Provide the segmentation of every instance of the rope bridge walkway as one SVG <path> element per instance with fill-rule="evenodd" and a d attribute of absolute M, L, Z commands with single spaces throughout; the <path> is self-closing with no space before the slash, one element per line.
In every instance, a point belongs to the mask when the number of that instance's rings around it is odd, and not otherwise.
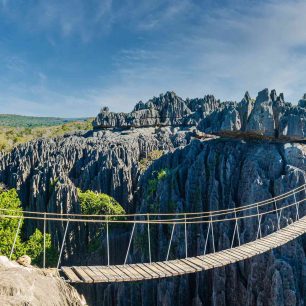
<path fill-rule="evenodd" d="M 57 266 L 64 274 L 69 281 L 75 283 L 94 283 L 127 282 L 169 277 L 202 271 L 224 266 L 250 258 L 281 246 L 302 235 L 306 232 L 306 216 L 301 216 L 306 210 L 305 205 L 306 195 L 306 184 L 270 199 L 239 207 L 205 212 L 177 213 L 128 214 L 122 215 L 92 215 L 47 213 L 23 211 L 22 217 L 11 212 L 17 212 L 7 209 L 0 209 L 0 218 L 20 218 L 10 256 L 13 254 L 22 219 L 39 220 L 43 221 L 43 233 L 44 241 L 43 264 L 44 269 L 46 262 L 46 222 L 59 221 L 66 224 L 61 245 Z M 102 266 L 79 266 L 65 267 L 60 265 L 69 225 L 74 222 L 103 224 L 105 231 L 107 265 Z M 120 265 L 110 264 L 110 250 L 109 227 L 117 224 L 128 224 L 132 226 L 124 262 Z M 152 261 L 152 249 L 151 228 L 155 226 L 171 226 L 171 232 L 164 260 Z M 148 257 L 147 262 L 135 263 L 129 263 L 131 246 L 135 238 L 135 229 L 138 224 L 147 235 L 147 251 Z M 192 225 L 206 226 L 206 233 L 202 252 L 196 256 L 188 256 L 188 228 Z M 227 222 L 233 222 L 233 230 L 230 247 L 224 250 L 216 251 L 215 242 L 214 227 Z M 185 258 L 170 259 L 170 252 L 173 247 L 173 236 L 179 226 L 184 234 L 183 245 Z M 253 241 L 241 244 L 240 233 L 241 221 L 247 221 L 255 219 L 256 225 Z M 263 228 L 264 219 L 275 218 L 274 232 L 265 235 Z M 285 215 L 285 210 L 287 215 L 291 216 L 286 226 L 282 227 L 282 219 Z M 208 254 L 209 242 L 212 247 L 212 252 Z"/>

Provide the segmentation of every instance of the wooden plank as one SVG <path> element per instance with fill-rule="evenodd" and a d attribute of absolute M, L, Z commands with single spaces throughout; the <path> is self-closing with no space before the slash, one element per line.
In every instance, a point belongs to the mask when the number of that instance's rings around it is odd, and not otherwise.
<path fill-rule="evenodd" d="M 193 258 L 187 258 L 186 260 L 190 261 L 202 267 L 203 270 L 208 270 L 213 268 L 214 266 L 211 264 L 196 257 L 191 257 Z"/>
<path fill-rule="evenodd" d="M 261 254 L 270 250 L 270 247 L 264 246 L 257 242 L 261 240 L 259 239 L 255 241 L 247 244 L 247 245 L 241 247 L 245 247 L 247 248 L 255 251 L 259 253 L 256 254 Z"/>
<path fill-rule="evenodd" d="M 282 237 L 280 237 L 278 236 L 273 238 L 274 244 L 279 246 L 284 245 L 292 241 L 293 240 L 294 240 L 300 235 L 293 234 L 286 232 L 288 233 L 282 233 Z"/>
<path fill-rule="evenodd" d="M 194 267 L 185 263 L 184 261 L 180 260 L 175 260 L 170 262 L 175 263 L 173 264 L 177 265 L 185 271 L 191 271 L 191 273 L 197 272 L 198 270 L 194 268 Z"/>
<path fill-rule="evenodd" d="M 163 263 L 167 265 L 174 270 L 176 270 L 179 274 L 180 275 L 185 274 L 183 273 L 187 273 L 187 271 L 185 271 L 185 267 L 188 271 L 187 267 L 180 266 L 179 262 L 175 260 L 170 260 L 172 261 L 166 261 Z"/>
<path fill-rule="evenodd" d="M 137 279 L 137 274 L 136 276 L 134 272 L 129 266 L 129 265 L 125 264 L 127 265 L 119 265 L 115 266 L 115 267 L 120 270 L 116 273 L 119 274 L 126 275 L 128 277 L 132 280 Z"/>
<path fill-rule="evenodd" d="M 235 248 L 231 249 L 225 250 L 222 251 L 222 256 L 226 256 L 226 258 L 231 262 L 229 263 L 234 263 L 241 260 L 241 254 L 237 254 L 237 251 L 236 253 Z"/>
<path fill-rule="evenodd" d="M 235 252 L 245 254 L 245 256 L 246 258 L 244 259 L 249 259 L 251 257 L 258 255 L 251 249 L 246 247 L 247 248 L 242 248 L 242 246 L 238 247 L 240 248 L 235 249 Z"/>
<path fill-rule="evenodd" d="M 112 270 L 107 266 L 96 266 L 97 269 L 108 278 L 110 282 L 119 282 L 121 278 L 120 277 L 119 275 Z"/>
<path fill-rule="evenodd" d="M 159 274 L 150 269 L 144 265 L 140 264 L 135 264 L 135 266 L 136 266 L 140 269 L 144 270 L 146 272 L 151 275 L 152 278 L 158 278 L 160 277 Z"/>
<path fill-rule="evenodd" d="M 239 247 L 231 249 L 230 251 L 237 256 L 241 258 L 243 255 L 245 259 L 248 259 L 253 256 L 257 254 L 253 251 L 253 250 L 246 247 L 245 248 L 241 248 L 244 246 L 239 246 Z"/>
<path fill-rule="evenodd" d="M 130 267 L 137 271 L 139 274 L 143 275 L 145 279 L 151 279 L 153 278 L 151 274 L 145 271 L 145 270 L 138 266 L 134 264 L 132 265 L 130 265 Z"/>
<path fill-rule="evenodd" d="M 181 261 L 182 261 L 188 265 L 194 268 L 194 270 L 195 268 L 197 272 L 203 271 L 203 266 L 198 265 L 195 263 L 189 260 L 188 259 L 188 258 L 184 259 L 181 259 Z"/>
<path fill-rule="evenodd" d="M 82 270 L 91 278 L 92 278 L 94 283 L 99 282 L 101 282 L 101 277 L 97 275 L 97 274 L 88 267 L 86 266 L 82 266 Z"/>
<path fill-rule="evenodd" d="M 137 268 L 136 269 L 135 265 L 128 265 L 130 270 L 132 271 L 133 275 L 135 275 L 137 277 L 142 278 L 142 280 L 145 279 L 147 279 L 146 274 Z"/>
<path fill-rule="evenodd" d="M 159 275 L 160 279 L 161 278 L 168 276 L 170 275 L 165 273 L 167 272 L 166 271 L 160 268 L 161 267 L 157 265 L 152 263 L 152 264 L 147 263 L 143 263 L 142 266 L 146 267 L 146 268 L 151 270 L 155 273 Z"/>
<path fill-rule="evenodd" d="M 306 219 L 305 221 L 301 222 L 303 221 L 295 221 L 294 224 L 289 225 L 290 227 L 294 228 L 296 227 L 304 231 L 306 230 L 306 221 L 305 223 Z"/>
<path fill-rule="evenodd" d="M 96 275 L 100 277 L 102 283 L 103 282 L 110 282 L 109 278 L 107 278 L 107 276 L 100 271 L 96 266 L 88 266 Z"/>
<path fill-rule="evenodd" d="M 245 247 L 252 249 L 260 254 L 262 253 L 270 250 L 270 247 L 265 246 L 258 244 L 259 239 L 260 240 L 259 238 L 256 242 L 252 242 L 244 246 Z"/>
<path fill-rule="evenodd" d="M 272 241 L 262 240 L 257 240 L 256 243 L 257 246 L 260 247 L 266 248 L 270 250 L 274 249 L 276 244 L 277 240 Z M 281 243 L 284 241 L 278 241 Z"/>
<path fill-rule="evenodd" d="M 296 225 L 294 226 L 288 226 L 285 228 L 282 229 L 285 231 L 295 232 L 299 234 L 297 235 L 301 235 L 301 234 L 305 233 L 305 226 Z"/>
<path fill-rule="evenodd" d="M 63 272 L 68 278 L 71 282 L 76 283 L 82 282 L 82 281 L 74 272 L 70 267 L 61 267 L 61 269 Z"/>
<path fill-rule="evenodd" d="M 255 254 L 248 249 L 242 250 L 241 251 L 240 247 L 238 247 L 230 250 L 229 251 L 230 253 L 239 258 L 241 258 L 236 261 L 239 261 L 248 259 L 254 255 Z"/>
<path fill-rule="evenodd" d="M 205 255 L 203 259 L 203 261 L 204 261 L 208 262 L 212 264 L 214 268 L 219 267 L 223 265 L 222 262 L 221 262 L 215 258 L 213 258 L 213 254 L 215 253 L 212 253 Z M 202 259 L 203 256 L 199 257 L 198 258 Z"/>
<path fill-rule="evenodd" d="M 122 271 L 127 275 L 134 281 L 144 280 L 145 279 L 143 275 L 140 274 L 135 270 L 129 266 L 127 265 L 123 266 L 117 265 L 119 266 L 115 266 Z"/>
<path fill-rule="evenodd" d="M 119 275 L 122 281 L 131 281 L 131 277 L 126 273 L 125 272 L 124 268 L 126 267 L 123 265 L 118 266 L 114 266 L 110 265 L 109 267 L 118 275 Z"/>
<path fill-rule="evenodd" d="M 289 234 L 290 236 L 291 237 L 296 238 L 302 234 L 294 228 L 295 229 L 291 228 L 293 229 L 289 228 L 287 228 L 286 230 L 281 233 L 280 233 L 283 237 L 283 235 L 287 235 L 287 238 Z"/>
<path fill-rule="evenodd" d="M 244 249 L 248 249 L 252 251 L 253 253 L 254 251 L 254 255 L 253 256 L 259 255 L 267 251 L 268 251 L 268 249 L 264 251 L 260 249 L 252 242 L 253 243 L 249 243 L 240 247 L 240 248 L 244 250 Z"/>
<path fill-rule="evenodd" d="M 83 271 L 82 267 L 78 267 L 74 266 L 72 268 L 73 270 L 78 276 L 79 277 L 85 282 L 88 283 L 93 283 L 93 279 L 89 276 L 88 275 L 88 274 Z"/>
<path fill-rule="evenodd" d="M 166 274 L 172 276 L 176 276 L 181 274 L 181 272 L 176 269 L 174 269 L 168 265 L 167 265 L 163 262 L 159 262 L 155 263 L 157 267 L 158 268 L 163 271 L 165 271 Z"/>
<path fill-rule="evenodd" d="M 219 262 L 212 261 L 212 260 L 208 258 L 207 260 L 207 256 L 209 255 L 204 255 L 206 256 L 198 256 L 195 258 L 207 264 L 208 266 L 209 264 L 210 269 L 215 268 L 219 266 Z"/>
<path fill-rule="evenodd" d="M 175 260 L 169 260 L 171 261 L 167 261 L 161 262 L 165 265 L 168 266 L 172 269 L 178 272 L 180 274 L 178 275 L 184 274 L 185 270 L 184 272 L 184 268 L 180 267 L 179 265 L 175 263 Z"/>
<path fill-rule="evenodd" d="M 218 259 L 218 260 L 222 261 L 223 265 L 234 263 L 238 260 L 229 253 L 225 253 L 221 251 L 218 252 L 214 253 L 214 258 Z"/>

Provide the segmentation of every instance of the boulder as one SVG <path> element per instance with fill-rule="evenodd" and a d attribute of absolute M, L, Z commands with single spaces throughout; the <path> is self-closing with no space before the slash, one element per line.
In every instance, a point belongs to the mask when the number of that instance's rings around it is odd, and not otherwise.
<path fill-rule="evenodd" d="M 23 255 L 17 259 L 16 262 L 21 265 L 26 267 L 30 267 L 31 265 L 31 258 L 27 255 Z"/>

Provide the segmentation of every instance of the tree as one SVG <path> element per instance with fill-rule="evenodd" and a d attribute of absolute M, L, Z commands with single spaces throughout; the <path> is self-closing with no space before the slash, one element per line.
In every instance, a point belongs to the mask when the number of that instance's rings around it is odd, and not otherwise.
<path fill-rule="evenodd" d="M 82 192 L 79 188 L 78 191 L 78 197 L 81 208 L 82 213 L 85 214 L 114 214 L 118 215 L 123 214 L 126 212 L 123 208 L 115 199 L 108 195 L 103 193 L 95 193 L 94 191 L 88 190 L 84 192 Z"/>
<path fill-rule="evenodd" d="M 125 211 L 121 205 L 113 198 L 107 194 L 99 193 L 89 190 L 83 192 L 78 188 L 78 198 L 81 209 L 82 214 L 98 215 L 102 214 L 109 215 L 113 214 L 118 215 L 124 215 Z M 105 235 L 105 223 L 95 223 L 91 224 L 89 223 L 84 225 L 87 239 L 86 243 L 88 252 L 93 252 L 100 248 L 101 244 L 101 238 L 104 233 Z M 119 219 L 119 217 L 112 217 L 113 221 Z"/>
<path fill-rule="evenodd" d="M 21 202 L 15 189 L 5 190 L 1 187 L 0 190 L 0 254 L 10 257 L 9 256 L 16 236 L 14 252 L 11 259 L 15 259 L 23 255 L 26 255 L 30 256 L 34 264 L 40 264 L 43 251 L 43 234 L 37 228 L 28 240 L 22 240 L 23 213 L 22 212 Z M 51 243 L 51 235 L 46 233 L 46 252 L 50 253 L 52 252 Z M 20 221 L 20 227 L 17 237 L 16 235 L 19 223 Z M 4 217 L 8 215 L 11 217 Z"/>

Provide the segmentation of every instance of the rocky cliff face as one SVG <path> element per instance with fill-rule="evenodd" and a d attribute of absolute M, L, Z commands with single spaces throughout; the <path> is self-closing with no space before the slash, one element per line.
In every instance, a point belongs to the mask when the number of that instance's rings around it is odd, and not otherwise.
<path fill-rule="evenodd" d="M 268 137 L 274 137 L 289 140 L 300 140 L 306 138 L 306 103 L 305 96 L 299 102 L 297 107 L 285 102 L 283 94 L 277 95 L 275 90 L 264 89 L 259 94 L 254 102 L 247 92 L 240 103 L 232 102 L 221 102 L 212 96 L 206 96 L 202 99 L 188 99 L 184 101 L 173 92 L 168 92 L 160 97 L 151 99 L 147 103 L 139 102 L 131 113 L 117 113 L 109 112 L 108 108 L 103 108 L 96 118 L 93 123 L 95 128 L 113 128 L 115 127 L 124 128 L 150 126 L 195 126 L 202 132 L 213 134 L 240 132 L 249 136 L 254 135 Z"/>
<path fill-rule="evenodd" d="M 213 140 L 206 142 L 195 140 L 188 146 L 166 155 L 154 163 L 141 179 L 139 192 L 142 196 L 139 200 L 139 211 L 167 212 L 171 211 L 182 212 L 204 211 L 237 207 L 272 197 L 290 190 L 306 182 L 306 146 L 297 144 L 275 144 L 251 141 Z M 183 277 L 133 284 L 115 284 L 100 287 L 80 288 L 90 296 L 95 297 L 106 305 L 289 305 L 305 305 L 306 289 L 305 284 L 306 276 L 305 237 L 302 237 L 276 250 L 240 263 L 216 270 Z M 171 231 L 171 226 L 151 225 L 151 238 L 154 243 L 152 250 L 152 260 L 165 260 Z M 203 254 L 207 226 L 188 225 L 188 256 Z M 135 236 L 136 242 L 130 260 L 141 261 L 148 261 L 146 227 L 138 226 Z M 214 227 L 215 244 L 217 251 L 230 247 L 234 226 L 234 222 Z M 258 227 L 257 218 L 239 222 L 241 244 L 255 239 Z M 185 256 L 184 227 L 176 227 L 170 257 L 175 258 Z M 277 226 L 276 216 L 271 214 L 263 219 L 262 231 L 264 235 L 274 231 Z M 296 210 L 292 208 L 283 211 L 281 221 L 282 227 L 296 218 Z M 166 170 L 167 174 L 157 185 L 153 193 L 149 183 L 161 169 Z M 304 215 L 306 211 L 306 206 L 300 206 L 300 213 Z M 211 238 L 208 245 L 212 252 Z M 298 198 L 305 196 L 301 194 Z"/>

